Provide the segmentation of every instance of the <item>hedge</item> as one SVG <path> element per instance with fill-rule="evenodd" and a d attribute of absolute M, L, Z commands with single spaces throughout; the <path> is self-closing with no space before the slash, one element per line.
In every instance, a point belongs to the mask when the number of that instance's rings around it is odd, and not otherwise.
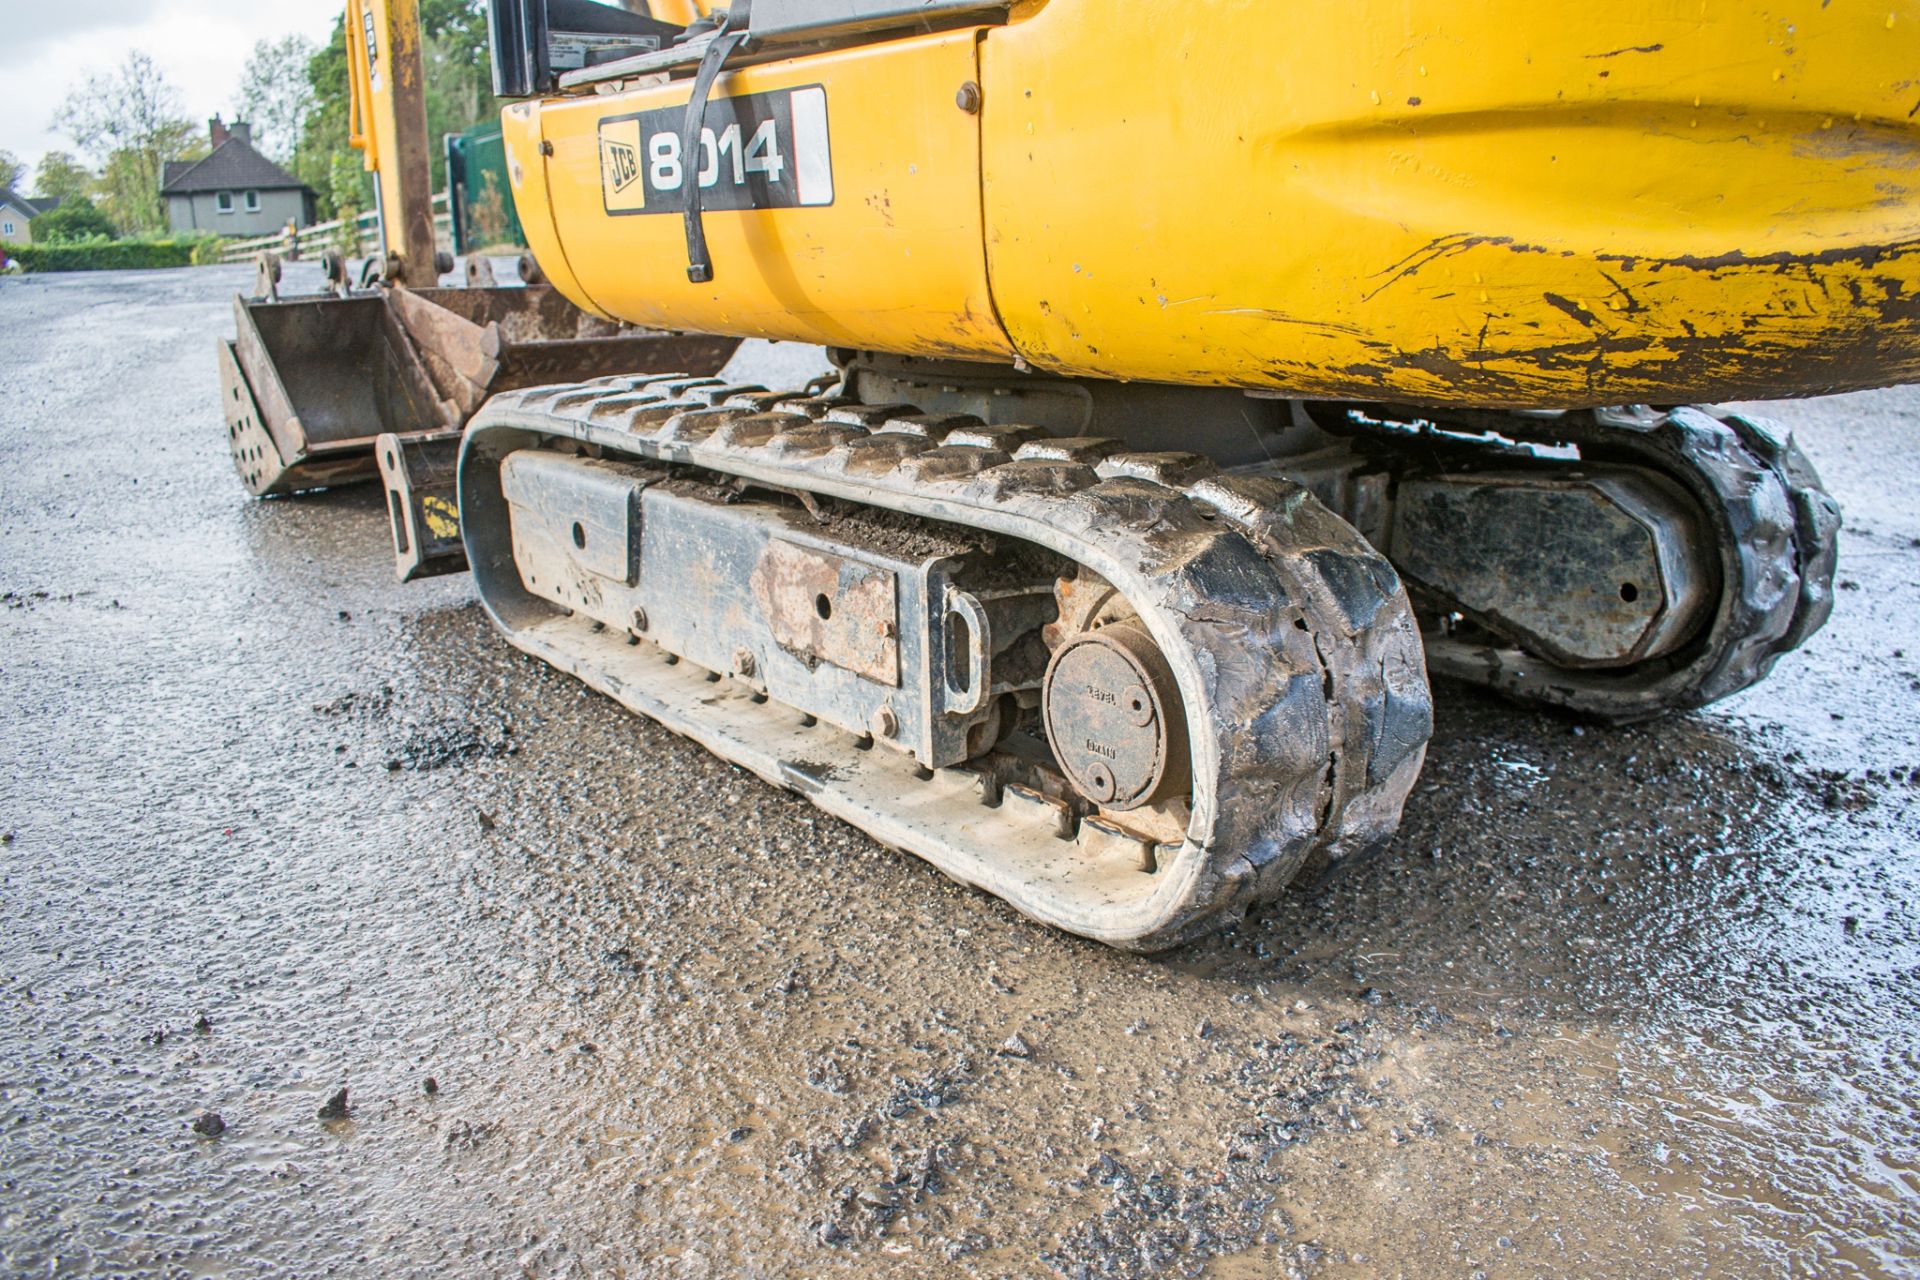
<path fill-rule="evenodd" d="M 204 237 L 171 239 L 92 241 L 22 245 L 0 244 L 0 254 L 19 262 L 24 270 L 31 272 L 47 272 L 184 267 L 192 264 L 196 247 L 203 243 Z"/>

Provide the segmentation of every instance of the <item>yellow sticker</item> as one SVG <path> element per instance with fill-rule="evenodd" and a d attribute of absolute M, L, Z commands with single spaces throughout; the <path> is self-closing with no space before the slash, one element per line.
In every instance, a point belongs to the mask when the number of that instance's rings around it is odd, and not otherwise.
<path fill-rule="evenodd" d="M 437 539 L 449 539 L 461 536 L 457 507 L 449 499 L 435 495 L 426 495 L 421 498 L 422 515 L 430 533 Z"/>
<path fill-rule="evenodd" d="M 640 121 L 635 118 L 601 121 L 599 127 L 599 144 L 604 206 L 608 212 L 640 210 L 644 208 L 646 184 L 643 180 Z"/>

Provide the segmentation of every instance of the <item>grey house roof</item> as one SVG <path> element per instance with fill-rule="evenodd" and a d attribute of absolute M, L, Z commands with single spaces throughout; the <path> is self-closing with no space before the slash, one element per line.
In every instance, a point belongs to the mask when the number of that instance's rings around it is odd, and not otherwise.
<path fill-rule="evenodd" d="M 163 169 L 162 195 L 187 195 L 199 192 L 242 189 L 272 190 L 277 189 L 304 189 L 304 184 L 258 152 L 241 136 L 231 135 L 200 161 L 168 162 Z"/>
<path fill-rule="evenodd" d="M 9 204 L 28 213 L 29 217 L 50 212 L 61 203 L 60 197 L 29 199 L 10 188 L 0 187 L 0 203 Z"/>

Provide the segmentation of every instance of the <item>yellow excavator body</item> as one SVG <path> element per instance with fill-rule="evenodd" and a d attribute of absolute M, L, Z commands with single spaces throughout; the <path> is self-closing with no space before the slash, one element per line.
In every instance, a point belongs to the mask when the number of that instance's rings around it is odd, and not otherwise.
<path fill-rule="evenodd" d="M 791 207 L 734 207 L 710 198 L 703 216 L 715 274 L 693 283 L 679 204 L 659 205 L 690 83 L 654 75 L 506 108 L 513 197 L 547 276 L 581 308 L 624 321 L 888 352 L 1024 364 L 1057 374 L 1458 406 L 1544 408 L 1813 394 L 1920 378 L 1920 5 L 1642 1 L 1568 8 L 1505 0 L 1306 5 L 1047 0 L 1016 5 L 1003 22 L 881 40 L 723 69 L 709 108 L 780 100 L 798 104 L 801 134 L 753 154 L 751 131 L 695 157 L 701 177 L 757 162 L 810 167 L 816 190 Z"/>
<path fill-rule="evenodd" d="M 660 0 L 645 13 L 586 0 L 487 0 L 510 188 L 539 266 L 568 300 L 608 322 L 825 344 L 835 371 L 785 390 L 727 379 L 708 366 L 499 385 L 465 416 L 457 454 L 382 453 L 402 570 L 439 564 L 457 498 L 460 560 L 497 629 L 516 647 L 1031 917 L 1135 951 L 1169 947 L 1385 849 L 1414 788 L 1434 722 L 1428 672 L 1616 724 L 1708 704 L 1755 683 L 1831 612 L 1841 515 L 1808 456 L 1779 428 L 1720 401 L 1890 384 L 1920 373 L 1920 0 L 1871 9 L 1849 0 L 1621 0 L 1610 7 L 1429 0 L 1298 5 L 1252 0 Z"/>

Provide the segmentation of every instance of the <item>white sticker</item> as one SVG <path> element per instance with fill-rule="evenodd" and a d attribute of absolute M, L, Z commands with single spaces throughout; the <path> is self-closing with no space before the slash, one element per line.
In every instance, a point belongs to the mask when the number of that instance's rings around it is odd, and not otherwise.
<path fill-rule="evenodd" d="M 795 90 L 791 96 L 794 142 L 794 163 L 800 205 L 805 206 L 831 205 L 834 197 L 825 90 L 814 86 Z"/>

